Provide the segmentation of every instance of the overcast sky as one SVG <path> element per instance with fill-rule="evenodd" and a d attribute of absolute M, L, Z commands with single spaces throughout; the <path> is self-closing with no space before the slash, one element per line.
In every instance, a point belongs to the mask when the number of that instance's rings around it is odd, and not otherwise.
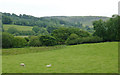
<path fill-rule="evenodd" d="M 5 12 L 9 13 L 22 14 L 32 15 L 37 17 L 48 16 L 106 16 L 110 17 L 114 14 L 118 14 L 118 4 L 119 0 L 0 0 L 0 12 Z"/>

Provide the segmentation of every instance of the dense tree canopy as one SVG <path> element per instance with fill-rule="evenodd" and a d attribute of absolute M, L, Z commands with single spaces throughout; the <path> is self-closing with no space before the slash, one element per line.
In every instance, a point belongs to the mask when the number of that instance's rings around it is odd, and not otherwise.
<path fill-rule="evenodd" d="M 78 28 L 68 28 L 62 27 L 53 31 L 52 36 L 54 36 L 57 40 L 59 44 L 64 44 L 67 39 L 72 33 L 76 34 L 80 37 L 87 37 L 91 35 L 89 33 Z"/>
<path fill-rule="evenodd" d="M 102 38 L 106 41 L 112 41 L 119 40 L 119 34 L 120 22 L 119 24 L 120 20 L 120 16 L 116 15 L 114 16 L 108 20 L 106 21 L 101 20 L 97 21 L 94 21 L 93 23 L 95 32 L 94 35 L 96 35 Z"/>
<path fill-rule="evenodd" d="M 58 44 L 56 42 L 56 38 L 55 38 L 52 36 L 46 35 L 42 35 L 44 36 L 40 36 L 39 39 L 41 42 L 43 46 L 52 46 Z"/>

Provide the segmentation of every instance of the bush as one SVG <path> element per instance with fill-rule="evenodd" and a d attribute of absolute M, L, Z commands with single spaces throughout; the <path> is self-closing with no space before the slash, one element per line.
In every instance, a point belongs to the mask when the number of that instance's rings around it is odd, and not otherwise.
<path fill-rule="evenodd" d="M 71 34 L 68 38 L 65 43 L 69 45 L 74 45 L 79 43 L 78 40 L 78 35 L 76 34 Z"/>
<path fill-rule="evenodd" d="M 52 46 L 57 44 L 56 41 L 57 40 L 53 37 L 48 35 L 42 35 L 44 36 L 40 36 L 39 39 L 41 42 L 43 46 Z"/>
<path fill-rule="evenodd" d="M 15 48 L 19 48 L 23 47 L 27 45 L 27 42 L 24 38 L 20 37 L 14 37 L 13 47 Z"/>
<path fill-rule="evenodd" d="M 36 36 L 31 36 L 29 42 L 30 47 L 31 46 L 35 46 L 33 47 L 37 46 L 38 47 L 42 45 L 42 44 L 38 37 Z"/>
<path fill-rule="evenodd" d="M 6 32 L 3 32 L 2 35 L 2 47 L 5 48 L 12 48 L 13 46 L 14 36 L 13 35 Z"/>

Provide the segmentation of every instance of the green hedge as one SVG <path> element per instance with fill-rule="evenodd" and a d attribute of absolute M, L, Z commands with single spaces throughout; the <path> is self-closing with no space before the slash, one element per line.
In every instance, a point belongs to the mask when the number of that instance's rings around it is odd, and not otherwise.
<path fill-rule="evenodd" d="M 85 43 L 95 43 L 102 42 L 104 40 L 101 38 L 96 36 L 93 36 L 89 37 L 81 37 L 72 39 L 68 38 L 66 41 L 66 44 L 69 45 L 73 45 Z"/>
<path fill-rule="evenodd" d="M 92 37 L 88 37 L 82 38 L 82 43 L 96 43 L 104 41 L 103 40 L 103 39 L 97 36 L 90 36 Z"/>

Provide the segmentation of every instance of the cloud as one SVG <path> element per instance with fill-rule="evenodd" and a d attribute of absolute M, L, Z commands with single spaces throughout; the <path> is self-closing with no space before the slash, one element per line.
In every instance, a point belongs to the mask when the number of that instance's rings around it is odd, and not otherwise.
<path fill-rule="evenodd" d="M 65 16 L 85 16 L 92 15 L 97 16 L 95 15 L 100 16 L 112 16 L 113 14 L 117 14 L 118 10 L 118 1 L 120 0 L 1 0 L 0 3 L 1 10 L 0 11 L 3 12 L 13 13 L 20 14 L 26 14 L 36 16 L 62 16 L 60 15 Z"/>

